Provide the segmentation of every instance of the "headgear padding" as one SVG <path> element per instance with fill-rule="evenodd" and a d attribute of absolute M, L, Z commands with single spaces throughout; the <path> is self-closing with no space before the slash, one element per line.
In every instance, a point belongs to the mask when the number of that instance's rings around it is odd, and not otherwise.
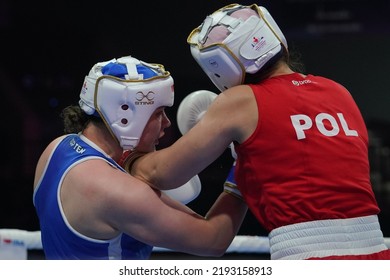
<path fill-rule="evenodd" d="M 85 78 L 81 91 L 79 105 L 88 115 L 97 115 L 101 117 L 113 135 L 119 142 L 122 148 L 126 150 L 134 149 L 137 145 L 144 129 L 149 119 L 155 110 L 160 107 L 169 107 L 173 105 L 174 99 L 174 84 L 173 79 L 168 71 L 166 71 L 162 65 L 146 63 L 130 56 L 120 58 L 95 64 Z"/>
<path fill-rule="evenodd" d="M 246 72 L 252 74 L 257 72 L 273 57 L 281 52 L 283 47 L 287 52 L 287 42 L 283 34 L 274 20 L 267 10 L 263 7 L 255 5 L 247 6 L 232 4 L 218 10 L 212 14 L 206 17 L 203 23 L 192 31 L 187 40 L 190 45 L 191 53 L 194 58 L 216 86 L 221 91 L 236 85 L 243 84 Z"/>

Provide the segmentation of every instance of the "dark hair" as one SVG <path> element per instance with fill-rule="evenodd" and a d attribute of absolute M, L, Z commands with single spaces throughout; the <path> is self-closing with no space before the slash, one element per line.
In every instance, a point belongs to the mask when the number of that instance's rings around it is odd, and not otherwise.
<path fill-rule="evenodd" d="M 294 47 L 296 46 L 291 46 L 289 49 L 287 60 L 287 63 L 290 68 L 295 72 L 304 73 L 306 72 L 304 64 L 301 59 L 301 53 Z"/>
<path fill-rule="evenodd" d="M 99 123 L 103 123 L 102 119 L 98 117 L 92 115 L 88 115 L 77 105 L 70 105 L 62 110 L 60 117 L 63 119 L 64 131 L 65 134 L 74 133 L 78 133 L 85 129 L 89 122 Z"/>
<path fill-rule="evenodd" d="M 291 50 L 287 51 L 284 47 L 282 50 L 267 62 L 260 71 L 252 74 L 246 73 L 245 78 L 244 84 L 253 84 L 258 83 L 270 76 L 271 73 L 277 68 L 280 63 L 285 63 L 295 72 L 299 72 L 303 73 L 305 71 L 303 63 L 301 62 L 299 53 L 295 50 Z"/>

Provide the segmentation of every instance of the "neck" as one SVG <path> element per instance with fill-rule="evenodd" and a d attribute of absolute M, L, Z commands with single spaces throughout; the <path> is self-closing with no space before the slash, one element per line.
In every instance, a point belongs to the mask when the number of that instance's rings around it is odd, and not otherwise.
<path fill-rule="evenodd" d="M 119 144 L 116 140 L 111 134 L 105 126 L 100 126 L 90 123 L 82 132 L 83 135 L 98 146 L 109 156 L 114 160 L 117 161 L 121 158 L 123 151 Z"/>
<path fill-rule="evenodd" d="M 294 71 L 285 63 L 280 63 L 276 69 L 270 74 L 269 78 L 281 75 L 285 75 L 294 73 Z"/>

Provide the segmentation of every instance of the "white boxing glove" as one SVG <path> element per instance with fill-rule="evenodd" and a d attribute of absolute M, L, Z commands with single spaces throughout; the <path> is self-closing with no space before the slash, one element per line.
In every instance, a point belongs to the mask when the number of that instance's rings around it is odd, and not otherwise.
<path fill-rule="evenodd" d="M 200 179 L 198 175 L 193 176 L 188 182 L 181 186 L 177 188 L 169 190 L 164 190 L 162 191 L 170 197 L 185 204 L 186 204 L 197 198 L 201 191 L 201 183 Z"/>
<path fill-rule="evenodd" d="M 197 124 L 203 116 L 207 110 L 209 106 L 214 100 L 217 96 L 217 94 L 213 92 L 206 90 L 199 90 L 194 92 L 193 92 L 188 95 L 183 99 L 178 108 L 177 115 L 177 121 L 178 127 L 180 131 L 183 135 L 188 132 L 191 128 Z"/>

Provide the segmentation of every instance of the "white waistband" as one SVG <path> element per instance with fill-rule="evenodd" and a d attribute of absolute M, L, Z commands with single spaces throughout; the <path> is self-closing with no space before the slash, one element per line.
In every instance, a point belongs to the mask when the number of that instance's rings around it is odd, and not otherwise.
<path fill-rule="evenodd" d="M 387 249 L 379 223 L 376 215 L 346 219 L 321 220 L 294 224 L 277 228 L 271 231 L 269 235 L 271 259 L 306 259 L 314 257 L 323 257 L 330 256 L 351 255 L 370 254 L 382 251 Z"/>

